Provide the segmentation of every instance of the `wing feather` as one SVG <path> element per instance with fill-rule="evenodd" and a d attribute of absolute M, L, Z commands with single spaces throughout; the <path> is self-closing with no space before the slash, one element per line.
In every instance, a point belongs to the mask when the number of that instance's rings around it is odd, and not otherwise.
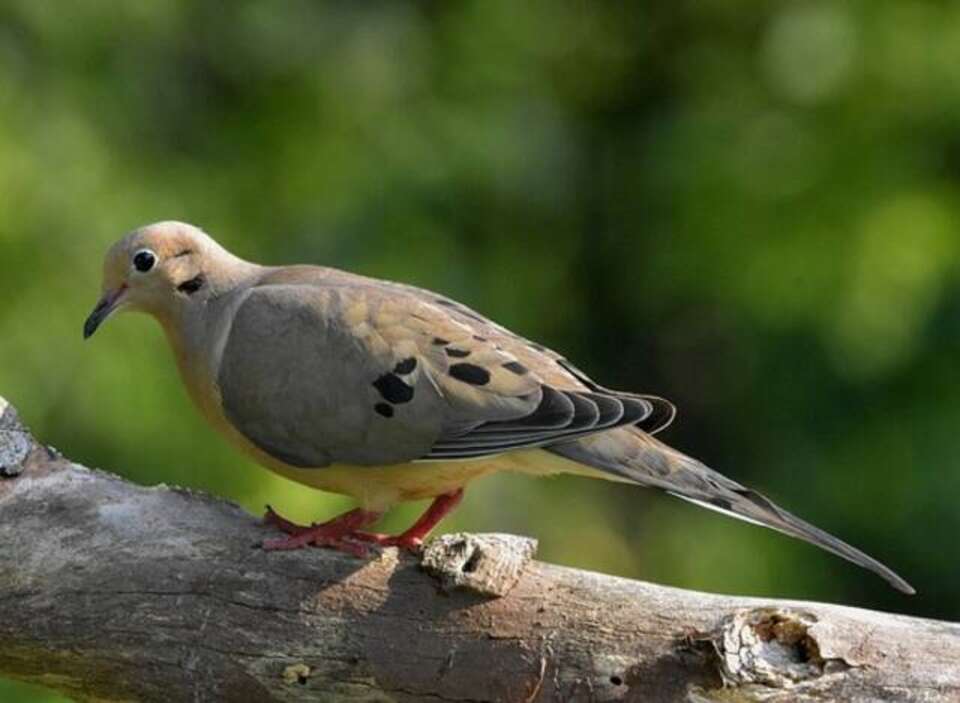
<path fill-rule="evenodd" d="M 233 425 L 259 447 L 287 464 L 316 468 L 330 463 L 379 464 L 484 457 L 515 450 L 560 444 L 625 425 L 657 430 L 673 406 L 660 399 L 616 392 L 598 386 L 556 354 L 514 334 L 461 305 L 430 292 L 325 269 L 298 267 L 274 271 L 255 288 L 237 312 L 219 372 L 225 413 Z"/>
<path fill-rule="evenodd" d="M 459 433 L 442 435 L 424 459 L 474 458 L 510 451 L 562 443 L 617 427 L 641 422 L 653 412 L 653 406 L 645 401 L 630 397 L 605 396 L 591 392 L 559 391 L 549 386 L 542 386 L 542 403 L 529 415 L 514 420 L 489 422 Z M 601 424 L 601 403 L 604 409 L 604 422 Z"/>

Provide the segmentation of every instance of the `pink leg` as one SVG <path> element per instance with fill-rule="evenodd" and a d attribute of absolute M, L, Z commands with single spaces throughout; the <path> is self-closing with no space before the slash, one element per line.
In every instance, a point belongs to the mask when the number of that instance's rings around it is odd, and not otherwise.
<path fill-rule="evenodd" d="M 437 524 L 459 504 L 463 497 L 463 490 L 459 489 L 453 492 L 436 497 L 433 502 L 421 517 L 409 528 L 401 534 L 394 536 L 372 533 L 357 532 L 352 535 L 354 538 L 369 541 L 382 546 L 396 546 L 403 549 L 416 550 L 422 545 L 424 539 Z"/>
<path fill-rule="evenodd" d="M 262 547 L 266 550 L 287 550 L 303 548 L 312 544 L 339 550 L 361 557 L 366 555 L 368 549 L 354 540 L 356 531 L 375 523 L 383 514 L 379 512 L 367 511 L 357 508 L 319 525 L 299 526 L 281 517 L 268 507 L 264 520 L 275 525 L 290 536 L 265 540 Z"/>

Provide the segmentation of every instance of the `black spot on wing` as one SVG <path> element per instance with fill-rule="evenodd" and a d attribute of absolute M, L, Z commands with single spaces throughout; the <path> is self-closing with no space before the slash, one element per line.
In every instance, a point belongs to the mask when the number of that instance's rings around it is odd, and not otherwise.
<path fill-rule="evenodd" d="M 529 373 L 529 369 L 521 363 L 517 361 L 511 361 L 503 364 L 503 368 L 504 368 L 518 375 L 524 375 Z"/>
<path fill-rule="evenodd" d="M 396 404 L 400 404 L 408 402 L 414 397 L 414 389 L 393 373 L 388 373 L 382 375 L 378 378 L 372 384 L 386 401 Z"/>
<path fill-rule="evenodd" d="M 417 360 L 413 357 L 409 357 L 398 362 L 395 367 L 393 373 L 401 375 L 405 375 L 410 373 L 417 367 Z"/>
<path fill-rule="evenodd" d="M 374 409 L 376 412 L 384 417 L 389 418 L 394 415 L 394 408 L 387 403 L 381 402 L 375 405 Z"/>
<path fill-rule="evenodd" d="M 205 283 L 205 277 L 201 274 L 191 279 L 185 281 L 177 286 L 177 290 L 188 295 L 192 295 L 202 288 Z"/>
<path fill-rule="evenodd" d="M 468 384 L 480 386 L 485 385 L 490 382 L 490 373 L 482 367 L 470 363 L 462 362 L 452 365 L 449 369 L 449 374 L 454 378 Z"/>
<path fill-rule="evenodd" d="M 457 348 L 453 347 L 446 347 L 445 351 L 448 356 L 452 358 L 464 358 L 468 357 L 471 353 L 471 351 Z"/>
<path fill-rule="evenodd" d="M 439 337 L 433 337 L 432 344 L 439 346 L 444 346 L 450 343 L 449 340 Z"/>

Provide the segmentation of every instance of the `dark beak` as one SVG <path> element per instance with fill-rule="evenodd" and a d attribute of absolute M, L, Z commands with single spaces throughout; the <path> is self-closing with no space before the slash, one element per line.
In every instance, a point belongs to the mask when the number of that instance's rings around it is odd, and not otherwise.
<path fill-rule="evenodd" d="M 110 315 L 116 308 L 119 300 L 127 287 L 123 286 L 115 291 L 109 291 L 105 293 L 84 323 L 83 334 L 84 339 L 87 339 L 93 335 L 99 327 Z"/>

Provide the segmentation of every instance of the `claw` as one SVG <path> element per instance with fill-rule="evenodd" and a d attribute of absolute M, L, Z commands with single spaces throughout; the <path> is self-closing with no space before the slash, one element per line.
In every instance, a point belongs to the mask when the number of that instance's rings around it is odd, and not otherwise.
<path fill-rule="evenodd" d="M 312 546 L 331 548 L 361 558 L 368 556 L 370 544 L 385 547 L 393 546 L 408 551 L 419 551 L 426 536 L 436 524 L 460 502 L 463 494 L 462 489 L 437 497 L 425 513 L 406 531 L 396 536 L 362 531 L 362 528 L 375 523 L 383 513 L 359 509 L 355 509 L 321 524 L 297 525 L 278 514 L 268 505 L 263 520 L 265 524 L 274 525 L 289 536 L 264 540 L 262 548 L 269 551 L 292 550 Z"/>
<path fill-rule="evenodd" d="M 355 509 L 319 525 L 302 526 L 285 519 L 268 506 L 264 518 L 264 523 L 274 525 L 289 536 L 264 540 L 262 544 L 263 550 L 272 551 L 293 550 L 307 547 L 311 545 L 335 549 L 362 558 L 368 554 L 368 547 L 353 538 L 354 533 L 359 529 L 374 522 L 380 518 L 380 513 Z"/>

